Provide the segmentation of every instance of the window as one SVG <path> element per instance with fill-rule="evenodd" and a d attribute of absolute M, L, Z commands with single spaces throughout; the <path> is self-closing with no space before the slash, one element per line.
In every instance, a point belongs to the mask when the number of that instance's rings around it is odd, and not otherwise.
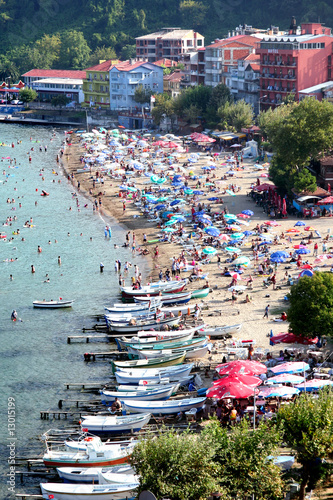
<path fill-rule="evenodd" d="M 197 45 L 198 47 L 202 47 L 202 39 L 198 39 L 197 41 Z"/>

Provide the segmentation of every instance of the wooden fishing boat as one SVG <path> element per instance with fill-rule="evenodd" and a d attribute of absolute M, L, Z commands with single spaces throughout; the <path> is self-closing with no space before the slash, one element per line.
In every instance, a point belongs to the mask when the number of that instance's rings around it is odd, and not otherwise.
<path fill-rule="evenodd" d="M 115 391 L 101 390 L 101 399 L 102 403 L 108 405 L 112 404 L 117 397 L 122 403 L 125 399 L 146 400 L 166 400 L 171 396 L 174 391 L 174 386 L 166 385 L 168 386 L 160 386 L 159 388 L 152 390 L 141 390 L 142 388 L 134 390 L 120 391 Z"/>
<path fill-rule="evenodd" d="M 124 392 L 132 391 L 144 392 L 148 394 L 153 391 L 158 390 L 165 390 L 170 389 L 172 390 L 171 395 L 176 394 L 180 387 L 180 383 L 174 383 L 170 384 L 169 382 L 162 378 L 159 382 L 149 381 L 142 381 L 137 384 L 129 385 L 131 384 L 122 385 L 118 385 L 117 390 L 119 394 L 118 398 L 121 399 L 121 393 Z"/>
<path fill-rule="evenodd" d="M 36 308 L 43 308 L 52 309 L 67 308 L 72 307 L 74 300 L 64 300 L 61 299 L 57 300 L 52 300 L 48 301 L 44 300 L 38 300 L 33 302 L 33 307 Z"/>
<path fill-rule="evenodd" d="M 178 281 L 170 281 L 153 283 L 149 285 L 145 286 L 140 289 L 133 289 L 133 287 L 120 287 L 122 298 L 127 299 L 134 299 L 134 297 L 146 296 L 153 297 L 158 296 L 160 292 L 171 293 L 177 293 L 182 291 L 187 284 L 187 280 L 182 280 Z"/>
<path fill-rule="evenodd" d="M 161 302 L 158 297 L 150 299 L 150 301 L 139 303 L 115 303 L 110 307 L 105 306 L 105 310 L 110 313 L 124 315 L 122 314 L 129 313 L 140 312 L 155 308 L 161 305 Z"/>
<path fill-rule="evenodd" d="M 162 295 L 158 295 L 158 299 L 160 300 L 162 305 L 181 304 L 185 304 L 189 302 L 191 298 L 191 292 L 183 292 L 179 293 L 170 293 L 166 294 L 162 293 Z M 150 301 L 150 297 L 142 296 L 135 296 L 133 300 L 137 303 L 146 303 Z"/>
<path fill-rule="evenodd" d="M 80 467 L 104 467 L 122 464 L 128 462 L 129 458 L 132 453 L 135 443 L 128 444 L 123 446 L 119 444 L 115 445 L 111 445 L 103 444 L 99 438 L 86 437 L 85 445 L 84 449 L 57 450 L 53 450 L 47 447 L 47 450 L 43 457 L 43 461 L 46 467 L 52 467 L 52 468 L 65 466 Z"/>
<path fill-rule="evenodd" d="M 123 500 L 136 497 L 136 489 L 140 486 L 138 482 L 132 484 L 128 483 L 122 484 L 113 483 L 99 484 L 77 484 L 55 483 L 41 483 L 40 486 L 42 492 L 43 498 L 48 499 L 53 498 L 56 500 L 91 500 L 95 499 L 102 500 Z"/>
<path fill-rule="evenodd" d="M 231 335 L 239 332 L 242 329 L 243 323 L 239 324 L 228 326 L 206 328 L 205 333 L 211 337 L 217 337 L 227 335 L 227 334 Z"/>
<path fill-rule="evenodd" d="M 118 384 L 128 384 L 140 383 L 141 380 L 146 381 L 152 380 L 153 381 L 158 381 L 164 378 L 168 380 L 168 382 L 177 382 L 189 376 L 190 373 L 194 365 L 192 363 L 188 364 L 180 365 L 163 368 L 132 369 L 120 369 L 115 372 L 115 376 Z"/>
<path fill-rule="evenodd" d="M 125 323 L 115 322 L 113 321 L 107 322 L 108 328 L 112 331 L 118 332 L 123 334 L 136 332 L 142 330 L 161 329 L 165 325 L 173 326 L 179 324 L 181 317 L 169 317 L 162 319 L 140 320 L 136 320 L 133 318 L 129 321 Z"/>
<path fill-rule="evenodd" d="M 185 359 L 185 355 L 184 351 L 179 353 L 173 354 L 157 358 L 145 359 L 140 359 L 125 361 L 112 361 L 112 372 L 114 373 L 119 369 L 127 368 L 131 369 L 150 368 L 168 367 L 182 364 Z"/>
<path fill-rule="evenodd" d="M 138 355 L 139 351 L 144 353 L 147 350 L 155 350 L 155 351 L 167 349 L 176 349 L 181 350 L 187 347 L 198 347 L 203 345 L 208 342 L 208 337 L 204 336 L 200 336 L 202 337 L 197 337 L 190 340 L 183 340 L 171 342 L 163 342 L 155 343 L 151 345 L 145 344 L 144 345 L 138 344 L 131 344 L 127 345 L 127 349 L 128 353 L 133 355 Z"/>
<path fill-rule="evenodd" d="M 194 299 L 201 299 L 207 297 L 210 291 L 210 288 L 205 288 L 203 289 L 196 290 L 192 292 L 191 293 L 191 298 Z"/>
<path fill-rule="evenodd" d="M 129 465 L 121 465 L 108 468 L 84 468 L 62 467 L 56 469 L 59 476 L 64 482 L 79 483 L 81 484 L 86 483 L 91 483 L 98 484 L 99 480 L 99 474 L 103 474 L 108 482 L 112 483 L 116 482 L 121 483 L 134 482 L 136 481 L 128 481 L 129 476 L 133 476 L 135 473 L 134 469 Z"/>
<path fill-rule="evenodd" d="M 169 342 L 191 340 L 197 331 L 198 332 L 203 331 L 206 325 L 202 324 L 202 325 L 188 329 L 172 331 L 156 331 L 138 332 L 137 335 L 129 339 L 116 337 L 115 340 L 120 351 L 127 349 L 127 346 L 135 344 L 146 345 L 153 345 L 161 342 L 165 343 Z"/>
<path fill-rule="evenodd" d="M 149 413 L 139 416 L 142 418 L 133 418 L 133 415 L 119 416 L 112 415 L 108 416 L 83 416 L 82 418 L 81 427 L 83 432 L 88 432 L 94 435 L 99 436 L 129 434 L 129 433 L 138 432 L 149 422 L 151 415 Z"/>
<path fill-rule="evenodd" d="M 189 398 L 177 400 L 157 401 L 132 401 L 128 400 L 123 404 L 125 409 L 133 413 L 145 413 L 148 411 L 154 415 L 167 414 L 173 414 L 181 412 L 186 412 L 194 408 L 201 409 L 204 405 L 207 397 L 201 397 L 199 398 Z"/>
<path fill-rule="evenodd" d="M 182 352 L 185 354 L 185 359 L 196 359 L 204 357 L 208 352 L 208 345 L 204 343 L 204 345 L 197 347 L 190 346 L 186 347 L 181 350 L 177 349 L 151 350 L 137 351 L 137 355 L 139 359 L 150 359 L 158 357 L 168 356 L 172 354 L 176 354 Z"/>

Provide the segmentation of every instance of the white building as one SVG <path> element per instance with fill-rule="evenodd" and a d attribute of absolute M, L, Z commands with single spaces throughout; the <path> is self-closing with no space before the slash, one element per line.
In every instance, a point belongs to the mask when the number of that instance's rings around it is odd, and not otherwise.
<path fill-rule="evenodd" d="M 80 103 L 84 102 L 83 85 L 83 79 L 63 78 L 45 78 L 30 82 L 30 87 L 37 92 L 40 100 L 47 101 L 51 101 L 53 97 L 56 97 L 62 94 L 73 102 Z"/>

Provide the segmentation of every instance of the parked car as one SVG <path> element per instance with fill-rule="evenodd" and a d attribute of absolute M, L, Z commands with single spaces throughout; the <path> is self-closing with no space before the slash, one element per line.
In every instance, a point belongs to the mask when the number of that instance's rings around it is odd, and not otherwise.
<path fill-rule="evenodd" d="M 11 103 L 13 105 L 22 105 L 23 103 L 22 101 L 16 100 L 12 100 Z"/>

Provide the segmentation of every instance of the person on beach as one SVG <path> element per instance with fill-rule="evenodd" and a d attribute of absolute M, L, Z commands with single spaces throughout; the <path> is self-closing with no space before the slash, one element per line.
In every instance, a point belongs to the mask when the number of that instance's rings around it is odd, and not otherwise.
<path fill-rule="evenodd" d="M 268 319 L 269 307 L 271 306 L 268 304 L 265 309 L 265 313 L 264 314 L 263 319 L 266 318 Z"/>

